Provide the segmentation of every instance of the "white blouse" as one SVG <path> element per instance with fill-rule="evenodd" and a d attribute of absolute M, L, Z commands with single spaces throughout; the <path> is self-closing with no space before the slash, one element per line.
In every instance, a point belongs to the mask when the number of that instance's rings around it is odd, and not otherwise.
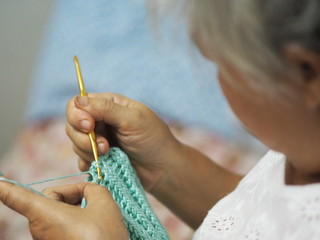
<path fill-rule="evenodd" d="M 256 166 L 239 184 L 235 190 L 216 204 L 208 213 L 202 224 L 196 232 L 193 238 L 195 240 L 216 240 L 220 239 L 227 240 L 320 240 L 320 184 L 311 184 L 303 186 L 293 186 L 285 185 L 285 165 L 286 157 L 282 154 L 271 151 L 269 151 L 260 161 Z"/>

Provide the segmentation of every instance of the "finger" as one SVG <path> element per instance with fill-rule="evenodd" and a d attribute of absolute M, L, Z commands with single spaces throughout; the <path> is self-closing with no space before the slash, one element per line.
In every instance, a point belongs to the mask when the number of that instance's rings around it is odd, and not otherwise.
<path fill-rule="evenodd" d="M 78 155 L 80 159 L 88 163 L 91 163 L 94 159 L 94 157 L 92 151 L 90 152 L 86 152 L 81 149 L 80 150 L 77 146 L 73 145 L 73 149 L 76 154 Z"/>
<path fill-rule="evenodd" d="M 117 135 L 116 131 L 112 126 L 108 125 L 103 122 L 99 121 L 101 122 L 96 122 L 96 124 L 95 131 L 98 144 L 98 147 L 100 154 L 104 155 L 108 150 L 110 146 L 118 146 Z"/>
<path fill-rule="evenodd" d="M 92 148 L 88 150 L 85 150 L 75 145 L 73 145 L 73 149 L 76 154 L 82 159 L 90 163 L 91 162 L 94 160 L 94 156 Z M 98 151 L 98 155 L 101 156 L 105 154 L 109 149 L 109 145 L 107 141 L 106 140 L 102 141 L 97 140 L 99 141 L 97 144 Z M 91 147 L 91 144 L 90 145 Z"/>
<path fill-rule="evenodd" d="M 107 97 L 83 97 L 77 96 L 74 100 L 75 106 L 86 111 L 92 116 L 95 121 L 102 121 L 115 127 L 121 127 L 123 120 L 127 118 L 130 111 L 130 109 L 126 108 L 121 105 L 115 102 L 115 98 L 111 95 L 111 96 L 107 95 Z M 79 125 L 81 123 L 78 123 L 78 127 Z"/>
<path fill-rule="evenodd" d="M 111 93 L 107 93 L 93 94 L 90 93 L 87 98 L 87 104 L 83 105 L 79 104 L 78 99 L 81 97 L 75 98 L 75 106 L 82 109 L 86 111 L 91 114 L 96 121 L 102 121 L 122 131 L 134 123 L 140 122 L 144 120 L 146 115 L 152 116 L 158 118 L 156 114 L 149 108 L 145 105 L 141 103 L 125 97 L 118 94 Z"/>
<path fill-rule="evenodd" d="M 136 101 L 120 94 L 114 93 L 89 93 L 88 95 L 89 97 L 98 98 L 104 98 L 110 100 L 119 105 L 125 107 L 130 107 L 135 104 L 140 102 L 138 102 Z"/>
<path fill-rule="evenodd" d="M 84 133 L 77 130 L 72 127 L 71 125 L 67 124 L 66 127 L 66 132 L 70 139 L 73 143 L 78 149 L 79 150 L 92 155 L 92 146 L 87 133 Z M 107 140 L 102 136 L 98 134 L 96 134 L 96 141 L 98 149 L 98 153 L 101 155 L 105 154 L 109 148 L 109 144 Z"/>
<path fill-rule="evenodd" d="M 80 203 L 83 197 L 83 192 L 85 188 L 86 185 L 91 183 L 86 182 L 74 184 L 67 185 L 54 187 L 46 188 L 41 192 L 49 198 L 58 201 L 64 202 L 70 204 L 76 204 Z"/>
<path fill-rule="evenodd" d="M 103 221 L 106 226 L 112 225 L 114 229 L 120 229 L 116 231 L 119 231 L 126 228 L 121 213 L 121 212 L 118 206 L 107 189 L 105 187 L 95 184 L 87 185 L 84 191 L 84 196 L 87 202 L 87 206 L 84 210 L 88 212 L 88 215 L 92 216 L 95 219 L 100 219 L 100 221 Z M 126 231 L 123 232 L 126 234 Z"/>
<path fill-rule="evenodd" d="M 78 163 L 78 167 L 80 170 L 81 171 L 86 171 L 90 168 L 91 164 L 86 161 L 83 160 L 79 158 Z"/>
<path fill-rule="evenodd" d="M 92 151 L 91 150 L 91 146 L 88 134 L 80 131 L 72 127 L 71 125 L 67 123 L 66 128 L 66 132 L 68 136 L 73 143 L 75 145 L 80 149 L 83 151 L 88 152 Z"/>
<path fill-rule="evenodd" d="M 94 130 L 95 122 L 95 121 L 91 115 L 87 112 L 75 106 L 75 99 L 78 97 L 73 97 L 69 102 L 67 106 L 67 113 L 66 111 L 67 118 L 67 122 L 74 128 L 79 131 L 85 132 L 87 133 Z"/>
<path fill-rule="evenodd" d="M 31 191 L 11 183 L 0 181 L 0 199 L 5 205 L 24 216 L 31 220 L 37 216 L 39 212 L 43 210 L 44 206 L 48 205 L 43 203 L 49 199 L 45 198 L 36 194 Z"/>
<path fill-rule="evenodd" d="M 106 187 L 96 184 L 92 184 L 90 185 L 86 185 L 84 191 L 84 196 L 87 202 L 87 207 L 85 207 L 91 211 L 95 209 L 99 211 L 99 210 L 111 207 L 116 207 L 116 204 L 112 197 L 112 196 Z"/>

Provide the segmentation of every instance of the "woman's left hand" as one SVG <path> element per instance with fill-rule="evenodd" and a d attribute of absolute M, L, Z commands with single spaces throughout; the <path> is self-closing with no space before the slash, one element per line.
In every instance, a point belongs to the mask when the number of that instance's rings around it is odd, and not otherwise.
<path fill-rule="evenodd" d="M 15 211 L 26 217 L 29 221 L 29 225 L 31 233 L 34 239 L 38 240 L 75 239 L 80 240 L 85 239 L 106 240 L 110 239 L 125 240 L 129 239 L 127 231 L 121 214 L 119 209 L 108 190 L 104 187 L 93 183 L 81 183 L 45 189 L 42 193 L 49 198 L 42 197 L 28 190 L 8 182 L 0 181 L 0 201 Z M 79 205 L 84 196 L 88 205 L 84 208 L 80 208 Z"/>

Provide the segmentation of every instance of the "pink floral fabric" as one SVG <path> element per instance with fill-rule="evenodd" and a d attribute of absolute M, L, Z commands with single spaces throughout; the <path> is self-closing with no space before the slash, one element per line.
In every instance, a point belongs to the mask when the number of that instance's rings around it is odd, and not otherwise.
<path fill-rule="evenodd" d="M 14 143 L 0 162 L 0 170 L 4 173 L 6 177 L 23 183 L 28 183 L 49 178 L 53 178 L 79 172 L 77 165 L 77 157 L 72 148 L 72 144 L 66 135 L 64 130 L 65 126 L 65 121 L 61 119 L 42 121 L 27 125 L 21 128 L 20 132 L 16 137 Z M 258 155 L 263 154 L 246 149 L 240 149 L 227 143 L 213 134 L 199 129 L 187 128 L 174 124 L 170 124 L 172 131 L 181 141 L 198 149 L 213 159 L 219 164 L 233 171 L 240 173 L 246 173 L 255 163 L 255 159 L 259 159 Z M 1 204 L 0 205 L 0 240 L 27 240 L 32 239 L 28 229 L 28 225 L 26 219 Z M 181 221 L 156 199 L 148 195 L 151 204 L 159 218 L 169 233 L 172 240 L 183 240 L 191 239 L 193 234 L 193 230 Z M 35 189 L 40 190 L 46 187 L 73 183 L 85 180 L 86 176 L 80 176 L 34 186 Z"/>

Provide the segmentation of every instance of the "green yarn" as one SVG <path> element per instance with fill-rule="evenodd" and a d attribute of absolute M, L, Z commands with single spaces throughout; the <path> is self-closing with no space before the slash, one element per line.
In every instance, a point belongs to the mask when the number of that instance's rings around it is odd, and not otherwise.
<path fill-rule="evenodd" d="M 93 182 L 103 186 L 109 190 L 120 209 L 123 217 L 131 240 L 147 240 L 151 239 L 162 240 L 168 240 L 169 236 L 150 206 L 147 199 L 143 188 L 126 154 L 118 148 L 112 147 L 107 154 L 99 158 L 100 159 L 99 163 L 93 162 L 89 170 L 89 171 L 71 175 L 50 179 L 40 181 L 29 184 L 22 184 L 18 182 L 1 177 L 0 180 L 13 183 L 30 190 L 40 195 L 44 196 L 43 194 L 31 188 L 30 185 L 36 184 L 89 173 L 90 175 L 87 181 Z M 103 177 L 102 181 L 99 180 L 96 169 L 99 164 Z M 86 205 L 85 199 L 83 199 L 81 207 L 85 207 Z"/>
<path fill-rule="evenodd" d="M 150 239 L 163 240 L 170 239 L 166 231 L 151 208 L 148 202 L 143 188 L 126 154 L 118 148 L 112 147 L 107 154 L 99 158 L 100 163 L 93 162 L 89 171 L 90 175 L 88 181 L 94 182 L 106 187 L 111 193 L 114 199 L 118 205 L 124 218 L 129 234 L 131 240 L 139 240 Z M 102 181 L 99 180 L 96 169 L 99 163 L 103 177 Z"/>
<path fill-rule="evenodd" d="M 0 174 L 0 181 L 3 181 L 11 183 L 27 189 L 41 196 L 46 197 L 45 195 L 29 186 L 39 184 L 47 182 L 54 181 L 66 178 L 77 176 L 85 174 L 89 174 L 89 171 L 85 172 L 82 172 L 74 174 L 68 175 L 65 176 L 48 179 L 43 180 L 27 184 L 23 184 L 19 182 L 3 177 L 3 173 L 1 176 Z M 1 171 L 0 173 L 2 173 Z"/>

